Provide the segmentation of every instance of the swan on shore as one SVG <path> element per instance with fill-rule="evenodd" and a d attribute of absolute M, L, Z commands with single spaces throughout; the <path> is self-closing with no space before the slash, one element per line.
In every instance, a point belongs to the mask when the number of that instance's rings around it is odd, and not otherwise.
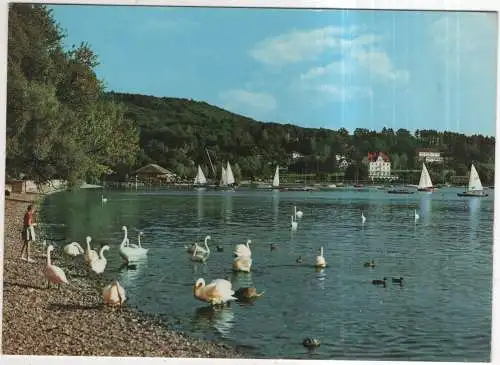
<path fill-rule="evenodd" d="M 84 255 L 84 259 L 87 264 L 89 264 L 95 260 L 99 258 L 99 257 L 96 251 L 91 248 L 90 243 L 92 239 L 90 236 L 87 236 L 86 239 L 86 249 L 87 249 Z"/>
<path fill-rule="evenodd" d="M 247 244 L 240 244 L 236 245 L 235 250 L 234 248 L 233 254 L 237 257 L 251 257 L 252 253 L 250 248 L 249 246 L 252 242 L 249 238 L 246 243 Z"/>
<path fill-rule="evenodd" d="M 232 295 L 236 292 L 233 291 L 231 282 L 227 280 L 223 279 L 217 279 L 213 280 L 210 284 L 206 285 L 204 278 L 199 278 L 196 282 L 193 288 L 193 294 L 196 299 L 210 303 L 212 306 L 217 305 L 222 305 L 229 302 L 229 301 L 236 300 L 238 299 Z"/>
<path fill-rule="evenodd" d="M 103 290 L 103 299 L 105 305 L 114 306 L 121 306 L 125 302 L 126 298 L 125 291 L 124 289 L 116 279 L 111 284 L 107 285 Z"/>
<path fill-rule="evenodd" d="M 96 274 L 100 274 L 104 272 L 107 262 L 106 258 L 104 256 L 104 251 L 106 251 L 110 249 L 111 248 L 107 245 L 106 245 L 101 248 L 101 249 L 99 253 L 99 258 L 91 262 L 91 268 Z"/>
<path fill-rule="evenodd" d="M 321 246 L 319 254 L 316 258 L 316 262 L 315 266 L 318 268 L 325 268 L 326 266 L 326 261 L 323 255 L 324 254 L 323 247 L 324 246 Z"/>
<path fill-rule="evenodd" d="M 45 269 L 45 276 L 47 280 L 47 288 L 50 288 L 50 283 L 59 285 L 60 283 L 69 284 L 65 274 L 64 270 L 56 265 L 52 265 L 50 253 L 54 250 L 54 246 L 50 245 L 47 248 L 47 261 Z"/>
<path fill-rule="evenodd" d="M 64 246 L 63 250 L 67 255 L 75 257 L 80 255 L 84 254 L 85 251 L 84 250 L 78 242 L 72 242 Z"/>

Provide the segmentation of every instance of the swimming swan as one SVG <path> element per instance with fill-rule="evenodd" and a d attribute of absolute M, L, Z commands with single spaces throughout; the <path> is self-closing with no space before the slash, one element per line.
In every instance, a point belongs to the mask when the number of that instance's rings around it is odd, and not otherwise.
<path fill-rule="evenodd" d="M 252 242 L 249 238 L 246 243 L 247 244 L 240 244 L 236 245 L 235 250 L 234 248 L 233 254 L 237 257 L 251 257 L 252 253 L 250 248 L 249 246 Z"/>
<path fill-rule="evenodd" d="M 301 219 L 303 215 L 303 212 L 299 210 L 298 212 L 295 205 L 294 207 L 294 212 L 295 218 L 297 218 Z"/>
<path fill-rule="evenodd" d="M 296 230 L 298 226 L 298 225 L 297 221 L 294 221 L 294 217 L 292 214 L 291 219 L 291 226 L 292 230 Z"/>
<path fill-rule="evenodd" d="M 237 256 L 233 261 L 233 269 L 234 271 L 249 272 L 251 271 L 252 260 L 250 257 L 244 256 Z"/>
<path fill-rule="evenodd" d="M 217 279 L 213 280 L 209 285 L 205 285 L 205 281 L 203 278 L 199 278 L 196 282 L 193 288 L 193 294 L 196 299 L 210 303 L 212 305 L 222 305 L 232 300 L 238 299 L 232 295 L 235 293 L 232 289 L 232 285 L 230 281 L 223 279 Z"/>
<path fill-rule="evenodd" d="M 325 268 L 326 266 L 326 261 L 323 255 L 323 246 L 321 246 L 319 255 L 316 258 L 316 262 L 315 266 L 318 268 Z"/>

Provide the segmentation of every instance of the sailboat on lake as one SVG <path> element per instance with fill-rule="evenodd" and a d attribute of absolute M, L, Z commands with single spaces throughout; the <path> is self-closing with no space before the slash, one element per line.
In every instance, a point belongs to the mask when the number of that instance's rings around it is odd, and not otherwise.
<path fill-rule="evenodd" d="M 198 190 L 203 190 L 206 188 L 207 180 L 204 174 L 202 169 L 201 168 L 199 164 L 197 174 L 194 180 L 193 186 Z"/>
<path fill-rule="evenodd" d="M 221 179 L 219 185 L 219 189 L 227 190 L 231 190 L 234 189 L 235 181 L 235 180 L 229 160 L 225 169 L 223 165 L 222 168 Z"/>
<path fill-rule="evenodd" d="M 417 189 L 418 191 L 427 192 L 432 192 L 436 189 L 434 187 L 428 171 L 425 165 L 425 163 L 423 163 L 422 171 Z"/>
<path fill-rule="evenodd" d="M 472 163 L 471 167 L 468 186 L 466 191 L 465 191 L 461 193 L 457 193 L 458 196 L 481 197 L 485 197 L 489 195 L 484 191 L 480 178 L 474 165 Z"/>

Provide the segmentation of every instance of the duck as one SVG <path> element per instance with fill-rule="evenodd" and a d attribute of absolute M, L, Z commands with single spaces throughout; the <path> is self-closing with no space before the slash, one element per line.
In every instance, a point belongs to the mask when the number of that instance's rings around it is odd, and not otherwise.
<path fill-rule="evenodd" d="M 388 278 L 384 277 L 383 280 L 378 279 L 372 280 L 372 284 L 375 285 L 384 285 L 382 286 L 386 287 L 386 283 L 387 279 Z"/>
<path fill-rule="evenodd" d="M 365 267 L 369 267 L 374 268 L 376 265 L 374 260 L 369 261 L 371 262 L 365 262 L 363 266 Z"/>
<path fill-rule="evenodd" d="M 294 220 L 294 216 L 292 214 L 291 219 L 291 226 L 292 230 L 296 230 L 298 228 L 298 224 L 297 221 Z"/>
<path fill-rule="evenodd" d="M 213 280 L 210 284 L 206 285 L 204 278 L 199 278 L 193 287 L 193 294 L 195 299 L 206 302 L 213 306 L 223 305 L 229 303 L 234 300 L 237 300 L 237 298 L 233 296 L 236 292 L 232 289 L 232 285 L 230 281 L 223 279 L 217 279 Z"/>
<path fill-rule="evenodd" d="M 248 246 L 252 243 L 251 239 L 247 239 L 247 240 L 246 244 L 240 244 L 236 245 L 235 250 L 234 248 L 233 254 L 237 257 L 241 256 L 244 257 L 251 257 L 252 253 L 250 247 Z"/>
<path fill-rule="evenodd" d="M 319 339 L 311 338 L 307 338 L 303 340 L 303 346 L 306 347 L 311 348 L 315 347 L 319 347 L 321 343 Z"/>
<path fill-rule="evenodd" d="M 242 287 L 235 291 L 234 296 L 235 297 L 240 301 L 250 301 L 258 298 L 263 296 L 264 295 L 264 291 L 257 293 L 257 291 L 255 287 Z"/>
<path fill-rule="evenodd" d="M 300 256 L 296 259 L 296 263 L 300 263 L 299 264 L 303 262 L 302 256 Z"/>
<path fill-rule="evenodd" d="M 85 251 L 84 250 L 78 242 L 72 242 L 68 244 L 63 248 L 64 253 L 70 256 L 75 257 L 84 254 Z"/>
<path fill-rule="evenodd" d="M 315 263 L 316 268 L 325 268 L 326 266 L 326 261 L 323 255 L 323 246 L 321 246 L 319 253 L 319 254 L 316 258 L 316 265 Z"/>
<path fill-rule="evenodd" d="M 47 280 L 47 289 L 50 288 L 50 284 L 57 284 L 59 289 L 60 283 L 69 284 L 65 273 L 63 269 L 51 263 L 51 257 L 50 253 L 54 250 L 54 246 L 50 244 L 47 248 L 47 260 L 45 270 L 45 276 Z"/>
<path fill-rule="evenodd" d="M 270 245 L 270 249 L 271 251 L 279 249 L 280 245 L 279 247 L 279 244 L 275 244 L 273 243 L 271 244 Z"/>
<path fill-rule="evenodd" d="M 233 270 L 237 272 L 239 271 L 244 272 L 249 272 L 251 271 L 252 261 L 251 257 L 245 256 L 238 256 L 240 257 L 236 257 L 233 261 Z"/>
<path fill-rule="evenodd" d="M 224 250 L 224 248 L 222 246 L 218 245 L 216 246 L 217 252 L 223 252 Z"/>
<path fill-rule="evenodd" d="M 104 272 L 107 262 L 106 258 L 104 256 L 104 251 L 106 251 L 110 249 L 109 245 L 104 245 L 100 250 L 99 254 L 99 258 L 93 261 L 92 261 L 90 265 L 92 270 L 97 274 L 100 274 Z"/>
<path fill-rule="evenodd" d="M 392 282 L 395 283 L 399 283 L 401 285 L 403 284 L 404 278 L 402 277 L 398 278 L 392 277 Z"/>
<path fill-rule="evenodd" d="M 119 306 L 121 307 L 126 300 L 126 295 L 125 290 L 116 279 L 111 284 L 107 285 L 103 290 L 103 300 L 105 305 L 112 306 Z"/>
<path fill-rule="evenodd" d="M 84 254 L 84 259 L 87 264 L 92 264 L 90 263 L 97 259 L 99 258 L 99 257 L 96 251 L 91 248 L 90 243 L 92 239 L 90 236 L 87 236 L 86 239 L 86 251 Z"/>

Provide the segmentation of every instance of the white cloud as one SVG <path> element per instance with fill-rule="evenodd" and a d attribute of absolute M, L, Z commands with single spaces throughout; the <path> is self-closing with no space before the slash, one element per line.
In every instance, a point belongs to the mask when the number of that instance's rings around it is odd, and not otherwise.
<path fill-rule="evenodd" d="M 341 85 L 329 84 L 320 84 L 313 87 L 316 91 L 323 94 L 324 100 L 342 102 L 348 101 L 353 99 L 370 98 L 374 95 L 371 89 L 367 87 L 350 86 L 346 87 Z"/>
<path fill-rule="evenodd" d="M 410 76 L 408 71 L 396 69 L 388 55 L 385 51 L 369 50 L 360 49 L 354 52 L 353 57 L 358 63 L 360 67 L 366 69 L 371 75 L 376 76 L 389 81 L 400 81 L 405 84 L 408 81 Z"/>
<path fill-rule="evenodd" d="M 329 49 L 342 46 L 342 40 L 339 36 L 347 34 L 351 34 L 357 30 L 357 27 L 352 26 L 348 28 L 332 26 L 322 28 L 318 28 L 310 30 L 294 30 L 284 34 L 274 37 L 269 37 L 258 43 L 250 50 L 250 55 L 256 60 L 267 65 L 277 66 L 281 66 L 288 63 L 294 63 L 314 59 Z"/>
<path fill-rule="evenodd" d="M 242 89 L 232 89 L 220 93 L 219 96 L 227 108 L 234 110 L 248 110 L 259 113 L 267 113 L 277 109 L 277 102 L 273 95 L 263 92 L 254 92 Z"/>
<path fill-rule="evenodd" d="M 354 69 L 352 63 L 347 62 L 345 59 L 340 61 L 335 61 L 331 63 L 324 66 L 316 66 L 301 74 L 300 77 L 303 80 L 310 80 L 327 76 L 335 73 L 338 74 L 346 74 L 352 72 Z"/>

